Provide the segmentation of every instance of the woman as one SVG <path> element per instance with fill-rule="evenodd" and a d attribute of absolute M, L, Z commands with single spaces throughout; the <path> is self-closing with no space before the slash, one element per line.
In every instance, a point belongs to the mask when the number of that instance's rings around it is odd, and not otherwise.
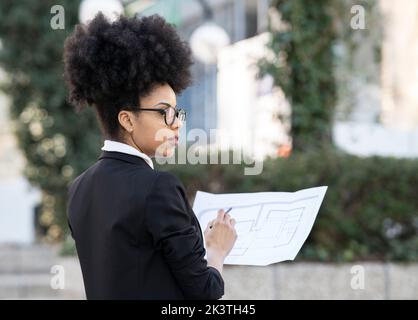
<path fill-rule="evenodd" d="M 157 15 L 139 19 L 121 17 L 111 24 L 99 13 L 88 25 L 78 25 L 72 35 L 66 40 L 64 52 L 65 78 L 69 91 L 70 101 L 80 110 L 86 105 L 94 106 L 105 138 L 103 152 L 97 162 L 74 180 L 69 189 L 68 200 L 68 219 L 72 235 L 75 240 L 88 299 L 218 299 L 224 294 L 224 285 L 221 273 L 224 260 L 236 240 L 235 221 L 221 210 L 205 230 L 206 252 L 203 243 L 203 236 L 198 222 L 186 198 L 185 190 L 177 178 L 171 174 L 154 170 L 151 157 L 172 155 L 185 117 L 184 111 L 176 107 L 176 95 L 190 85 L 191 79 L 190 72 L 191 60 L 190 49 L 178 36 L 173 28 Z"/>

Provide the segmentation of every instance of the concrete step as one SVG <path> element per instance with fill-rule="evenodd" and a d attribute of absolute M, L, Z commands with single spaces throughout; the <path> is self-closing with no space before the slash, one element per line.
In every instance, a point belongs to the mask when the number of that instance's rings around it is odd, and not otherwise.
<path fill-rule="evenodd" d="M 0 299 L 35 299 L 42 297 L 46 299 L 63 299 L 64 297 L 62 290 L 55 290 L 50 287 L 51 274 L 2 274 L 0 277 Z"/>
<path fill-rule="evenodd" d="M 69 258 L 58 257 L 59 247 L 46 245 L 5 245 L 3 243 L 0 247 L 0 299 L 84 299 L 81 272 L 78 261 L 75 257 Z M 50 283 L 55 274 L 51 273 L 51 268 L 55 265 L 59 265 L 63 267 L 65 271 L 65 290 L 56 290 L 51 287 Z"/>
<path fill-rule="evenodd" d="M 54 246 L 36 245 L 2 245 L 0 248 L 0 275 L 6 273 L 15 273 L 19 274 L 26 273 L 49 273 L 52 266 L 53 266 L 58 254 L 58 247 Z"/>

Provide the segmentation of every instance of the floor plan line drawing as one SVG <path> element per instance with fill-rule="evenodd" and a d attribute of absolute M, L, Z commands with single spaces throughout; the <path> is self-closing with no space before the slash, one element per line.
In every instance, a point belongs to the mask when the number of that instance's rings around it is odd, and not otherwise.
<path fill-rule="evenodd" d="M 232 215 L 236 221 L 236 228 L 241 230 L 243 224 L 249 227 L 247 233 L 254 233 L 253 241 L 259 238 L 264 238 L 259 234 L 263 232 L 265 227 L 268 227 L 269 220 L 271 220 L 272 212 L 278 211 L 283 214 L 281 218 L 285 223 L 280 224 L 275 236 L 279 236 L 285 228 L 288 220 L 289 216 L 284 214 L 297 210 L 301 210 L 300 216 L 303 215 L 303 207 L 285 210 L 271 210 L 267 211 L 263 210 L 265 204 L 281 204 L 284 202 L 271 202 L 258 205 L 238 206 L 232 207 L 235 211 L 240 208 L 259 207 L 259 211 L 255 220 L 248 219 L 243 221 L 239 216 Z M 249 249 L 242 246 L 243 240 L 239 239 L 230 254 L 230 256 L 238 255 L 242 255 Z M 293 230 L 291 237 L 284 243 L 276 243 L 270 242 L 264 245 L 260 244 L 257 248 L 276 247 L 287 245 L 292 239 L 296 230 Z M 208 213 L 211 215 L 209 221 L 216 217 L 217 209 L 208 209 L 201 212 L 197 215 L 199 220 L 204 220 L 203 216 Z M 292 222 L 299 222 L 300 218 Z M 316 197 L 311 197 L 305 199 L 312 199 Z M 246 235 L 240 234 L 241 238 Z"/>
<path fill-rule="evenodd" d="M 194 211 L 202 228 L 205 228 L 208 223 L 215 218 L 219 209 L 232 208 L 230 214 L 236 221 L 235 227 L 238 235 L 237 241 L 224 262 L 228 264 L 246 264 L 263 265 L 272 263 L 276 260 L 292 260 L 309 234 L 326 191 L 327 187 L 319 187 L 299 191 L 295 193 L 265 193 L 243 194 L 227 194 L 219 195 L 201 192 L 197 193 L 194 207 Z M 267 199 L 269 200 L 260 200 L 260 198 Z"/>

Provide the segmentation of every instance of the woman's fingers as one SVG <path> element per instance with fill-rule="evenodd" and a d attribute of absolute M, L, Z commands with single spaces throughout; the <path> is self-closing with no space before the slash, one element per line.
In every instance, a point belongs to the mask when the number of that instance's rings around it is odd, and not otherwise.
<path fill-rule="evenodd" d="M 207 231 L 210 229 L 212 229 L 213 225 L 216 220 L 216 219 L 212 220 L 208 223 L 208 224 L 206 228 L 206 232 Z"/>
<path fill-rule="evenodd" d="M 215 224 L 222 223 L 229 224 L 233 226 L 235 225 L 236 221 L 227 213 L 222 209 L 221 208 L 218 212 L 216 219 L 213 220 L 208 223 L 207 229 L 212 229 L 212 228 Z"/>
<path fill-rule="evenodd" d="M 225 215 L 225 211 L 222 209 L 218 211 L 218 216 L 216 218 L 217 220 L 222 221 L 224 219 Z"/>

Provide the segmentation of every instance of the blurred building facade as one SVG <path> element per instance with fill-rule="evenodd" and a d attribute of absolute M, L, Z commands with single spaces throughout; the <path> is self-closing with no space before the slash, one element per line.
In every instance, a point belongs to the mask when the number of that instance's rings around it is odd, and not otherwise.
<path fill-rule="evenodd" d="M 22 171 L 24 167 L 25 160 L 18 148 L 17 140 L 13 133 L 13 124 L 10 120 L 9 113 L 9 106 L 10 102 L 5 95 L 0 92 L 0 243 L 30 243 L 34 241 L 35 237 L 35 209 L 40 200 L 40 192 L 36 188 L 32 187 L 23 176 Z M 0 82 L 6 75 L 0 70 Z"/>
<path fill-rule="evenodd" d="M 418 1 L 413 1 L 403 0 L 397 1 L 397 5 L 388 0 L 381 0 L 380 5 L 382 13 L 385 35 L 382 45 L 382 123 L 389 127 L 407 130 L 414 129 L 418 126 L 418 18 Z"/>
<path fill-rule="evenodd" d="M 257 62 L 265 57 L 266 47 L 269 37 L 267 32 L 248 39 L 242 40 L 223 49 L 219 55 L 218 68 L 218 120 L 217 125 L 218 131 L 218 142 L 222 150 L 226 151 L 229 147 L 234 150 L 240 150 L 259 161 L 263 160 L 267 156 L 276 157 L 280 146 L 290 144 L 290 139 L 288 135 L 290 128 L 287 122 L 281 121 L 279 116 L 290 115 L 290 107 L 281 89 L 274 86 L 272 76 L 257 77 L 258 70 Z"/>
<path fill-rule="evenodd" d="M 343 93 L 339 98 L 340 103 L 336 110 L 346 114 L 342 118 L 337 114 L 334 126 L 333 137 L 336 145 L 347 152 L 361 156 L 379 155 L 383 156 L 418 157 L 418 96 L 415 92 L 416 81 L 415 54 L 414 27 L 418 4 L 407 0 L 403 0 L 404 5 L 398 7 L 388 0 L 379 0 L 366 17 L 366 31 L 358 30 L 353 33 L 354 51 L 349 53 L 352 64 L 350 69 L 341 68 L 336 71 L 343 74 L 345 82 L 340 83 Z M 246 105 L 251 101 L 255 107 L 253 90 L 240 90 L 244 84 L 246 76 L 251 76 L 251 86 L 266 86 L 266 82 L 258 83 L 253 73 L 246 68 L 249 47 L 253 46 L 260 34 L 267 30 L 268 16 L 270 0 L 206 0 L 207 4 L 213 11 L 213 20 L 227 32 L 231 40 L 231 45 L 223 50 L 217 64 L 205 65 L 197 61 L 193 67 L 194 85 L 183 93 L 178 99 L 178 103 L 188 111 L 187 129 L 197 128 L 204 129 L 209 136 L 209 129 L 221 129 L 219 133 L 226 130 L 229 136 L 234 136 L 233 147 L 244 147 L 258 157 L 275 154 L 271 146 L 287 142 L 289 138 L 286 134 L 286 124 L 268 120 L 266 127 L 275 126 L 279 129 L 276 136 L 261 140 L 250 134 L 239 135 L 236 126 L 246 122 L 246 131 L 255 133 L 262 129 L 255 122 L 235 121 L 231 114 L 237 115 L 234 104 L 241 106 L 239 119 L 248 119 L 249 109 Z M 138 14 L 160 13 L 170 21 L 177 24 L 179 32 L 184 39 L 189 40 L 191 35 L 205 20 L 204 11 L 198 0 L 160 0 Z M 269 97 L 273 112 L 283 112 L 286 102 L 280 92 L 270 90 Z M 235 76 L 234 81 L 226 81 L 229 70 L 231 77 L 235 71 L 244 77 Z M 375 56 L 377 47 L 382 53 L 381 60 Z M 227 63 L 228 52 L 236 57 Z M 344 105 L 349 103 L 349 111 Z"/>
<path fill-rule="evenodd" d="M 192 70 L 194 80 L 194 84 L 178 98 L 178 104 L 187 110 L 188 115 L 187 122 L 188 129 L 196 128 L 203 129 L 209 134 L 209 130 L 218 128 L 218 67 L 216 63 L 206 65 L 196 60 Z M 231 44 L 257 35 L 267 30 L 267 13 L 270 0 L 206 0 L 207 6 L 212 10 L 214 22 L 225 30 L 231 39 Z M 177 25 L 179 33 L 183 39 L 189 41 L 193 32 L 206 21 L 204 9 L 198 0 L 163 0 L 155 2 L 138 13 L 139 16 L 155 13 L 161 14 L 169 21 Z"/>
<path fill-rule="evenodd" d="M 333 133 L 335 144 L 347 152 L 361 156 L 370 156 L 375 155 L 408 158 L 418 158 L 418 39 L 418 22 L 416 18 L 418 14 L 418 2 L 414 1 L 402 0 L 396 3 L 388 0 L 378 0 L 375 5 L 366 15 L 366 29 L 353 31 L 352 45 L 357 49 L 350 53 L 351 64 L 349 68 L 344 69 L 342 65 L 337 66 L 337 71 L 343 78 L 348 80 L 339 83 L 340 91 L 338 111 L 346 109 L 344 105 L 349 100 L 351 107 L 346 117 L 336 117 Z M 377 58 L 376 51 L 381 52 L 381 56 Z"/>

